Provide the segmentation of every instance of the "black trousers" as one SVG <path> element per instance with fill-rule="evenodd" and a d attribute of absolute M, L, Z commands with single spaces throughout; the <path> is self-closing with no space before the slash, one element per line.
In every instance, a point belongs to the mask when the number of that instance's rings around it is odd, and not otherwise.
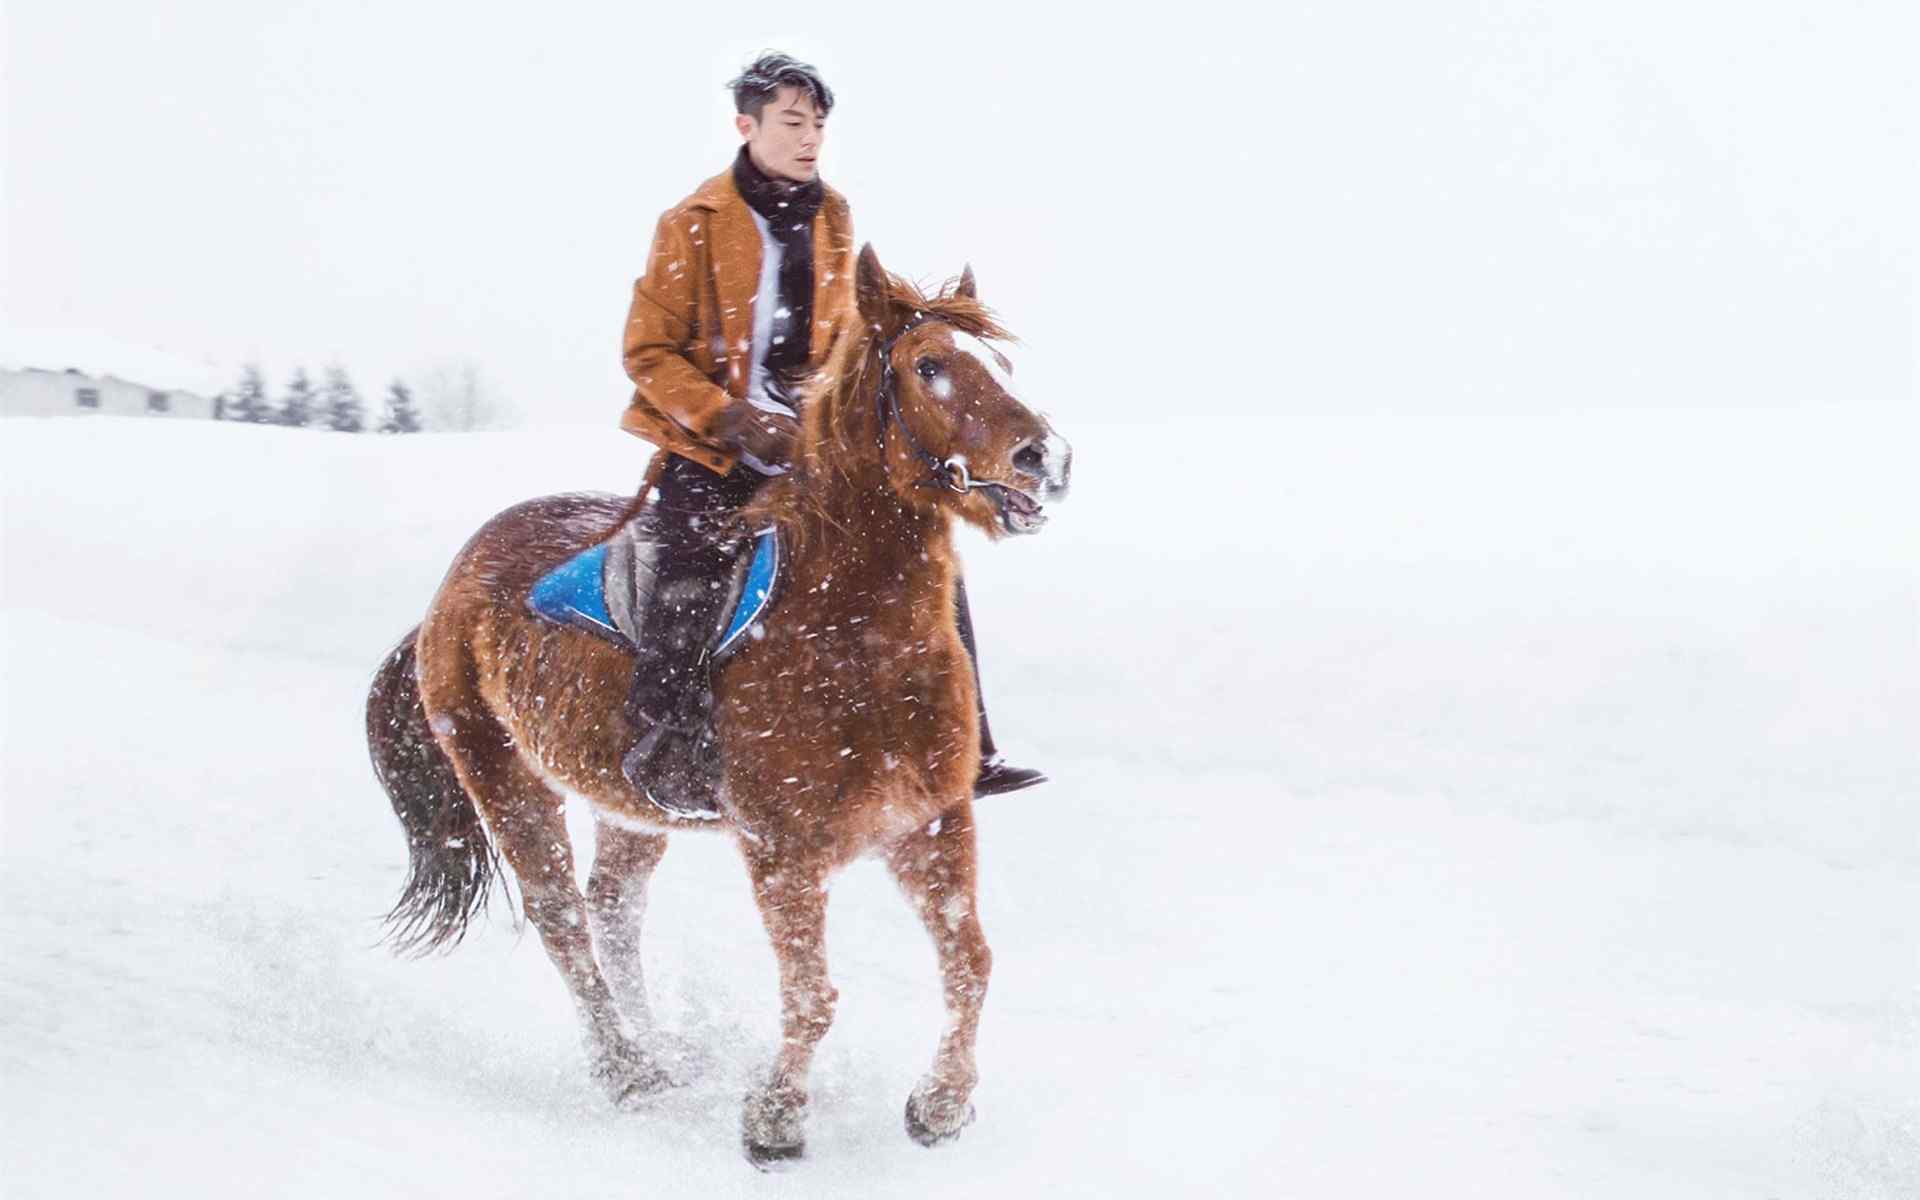
<path fill-rule="evenodd" d="M 743 465 L 722 477 L 687 459 L 671 455 L 648 504 L 651 531 L 659 546 L 654 561 L 655 587 L 642 623 L 650 636 L 641 650 L 628 700 L 628 714 L 637 724 L 648 725 L 663 721 L 678 728 L 697 729 L 706 722 L 711 704 L 704 656 L 718 619 L 723 590 L 717 584 L 733 561 L 729 550 L 714 545 L 710 534 L 750 500 L 767 479 Z M 980 687 L 977 648 L 963 581 L 956 589 L 955 622 L 975 676 L 983 759 L 993 757 L 994 749 Z"/>

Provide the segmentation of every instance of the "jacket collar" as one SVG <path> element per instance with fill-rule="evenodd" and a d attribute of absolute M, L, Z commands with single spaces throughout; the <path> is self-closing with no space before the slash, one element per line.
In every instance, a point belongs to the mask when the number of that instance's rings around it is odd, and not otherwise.
<path fill-rule="evenodd" d="M 705 181 L 695 192 L 692 198 L 695 206 L 715 211 L 727 206 L 736 204 L 744 206 L 744 201 L 732 179 L 731 168 Z"/>
<path fill-rule="evenodd" d="M 717 212 L 728 207 L 737 206 L 746 211 L 746 201 L 740 194 L 729 169 L 703 182 L 694 192 L 690 202 L 691 206 Z M 824 190 L 822 204 L 823 213 L 830 207 L 844 208 L 844 200 L 832 186 L 823 184 Z"/>

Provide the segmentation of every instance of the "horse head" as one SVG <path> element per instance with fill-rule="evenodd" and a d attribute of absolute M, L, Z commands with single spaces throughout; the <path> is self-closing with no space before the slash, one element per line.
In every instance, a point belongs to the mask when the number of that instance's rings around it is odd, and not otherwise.
<path fill-rule="evenodd" d="M 855 290 L 858 325 L 844 337 L 825 373 L 828 381 L 809 406 L 808 454 L 819 467 L 825 457 L 844 457 L 878 466 L 892 492 L 909 508 L 942 508 L 994 536 L 1036 532 L 1046 521 L 1045 503 L 1066 496 L 1071 470 L 1071 447 L 1014 389 L 1011 363 L 998 345 L 1011 339 L 978 298 L 971 270 L 933 296 L 885 270 L 870 244 L 859 255 Z"/>

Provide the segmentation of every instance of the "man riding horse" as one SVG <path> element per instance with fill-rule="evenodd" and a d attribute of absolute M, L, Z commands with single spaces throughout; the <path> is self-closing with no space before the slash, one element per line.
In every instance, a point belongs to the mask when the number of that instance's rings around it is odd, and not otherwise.
<path fill-rule="evenodd" d="M 785 472 L 799 430 L 792 389 L 799 379 L 824 361 L 839 329 L 856 316 L 854 246 L 848 204 L 818 175 L 818 160 L 833 96 L 814 68 L 783 54 L 767 53 L 731 82 L 742 145 L 731 166 L 660 217 L 645 274 L 637 280 L 623 340 L 623 361 L 636 388 L 620 426 L 660 448 L 646 471 L 655 576 L 626 714 L 639 735 L 621 765 L 629 781 L 667 811 L 684 817 L 712 814 L 712 792 L 690 784 L 711 713 L 708 648 L 726 590 L 721 584 L 732 554 L 711 536 L 771 477 Z M 995 752 L 982 702 L 976 796 L 1013 791 L 1045 781 L 1041 772 L 1007 765 Z M 977 657 L 965 590 L 956 592 L 955 619 L 978 681 Z"/>

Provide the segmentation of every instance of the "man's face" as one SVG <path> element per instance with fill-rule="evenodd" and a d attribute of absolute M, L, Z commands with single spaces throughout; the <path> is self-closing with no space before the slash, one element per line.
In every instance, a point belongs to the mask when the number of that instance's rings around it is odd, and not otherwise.
<path fill-rule="evenodd" d="M 817 175 L 817 162 L 824 136 L 825 116 L 820 114 L 811 95 L 804 87 L 781 87 L 776 96 L 767 102 L 758 120 L 745 113 L 736 115 L 736 127 L 746 142 L 753 162 L 766 175 L 795 182 L 807 182 Z"/>

